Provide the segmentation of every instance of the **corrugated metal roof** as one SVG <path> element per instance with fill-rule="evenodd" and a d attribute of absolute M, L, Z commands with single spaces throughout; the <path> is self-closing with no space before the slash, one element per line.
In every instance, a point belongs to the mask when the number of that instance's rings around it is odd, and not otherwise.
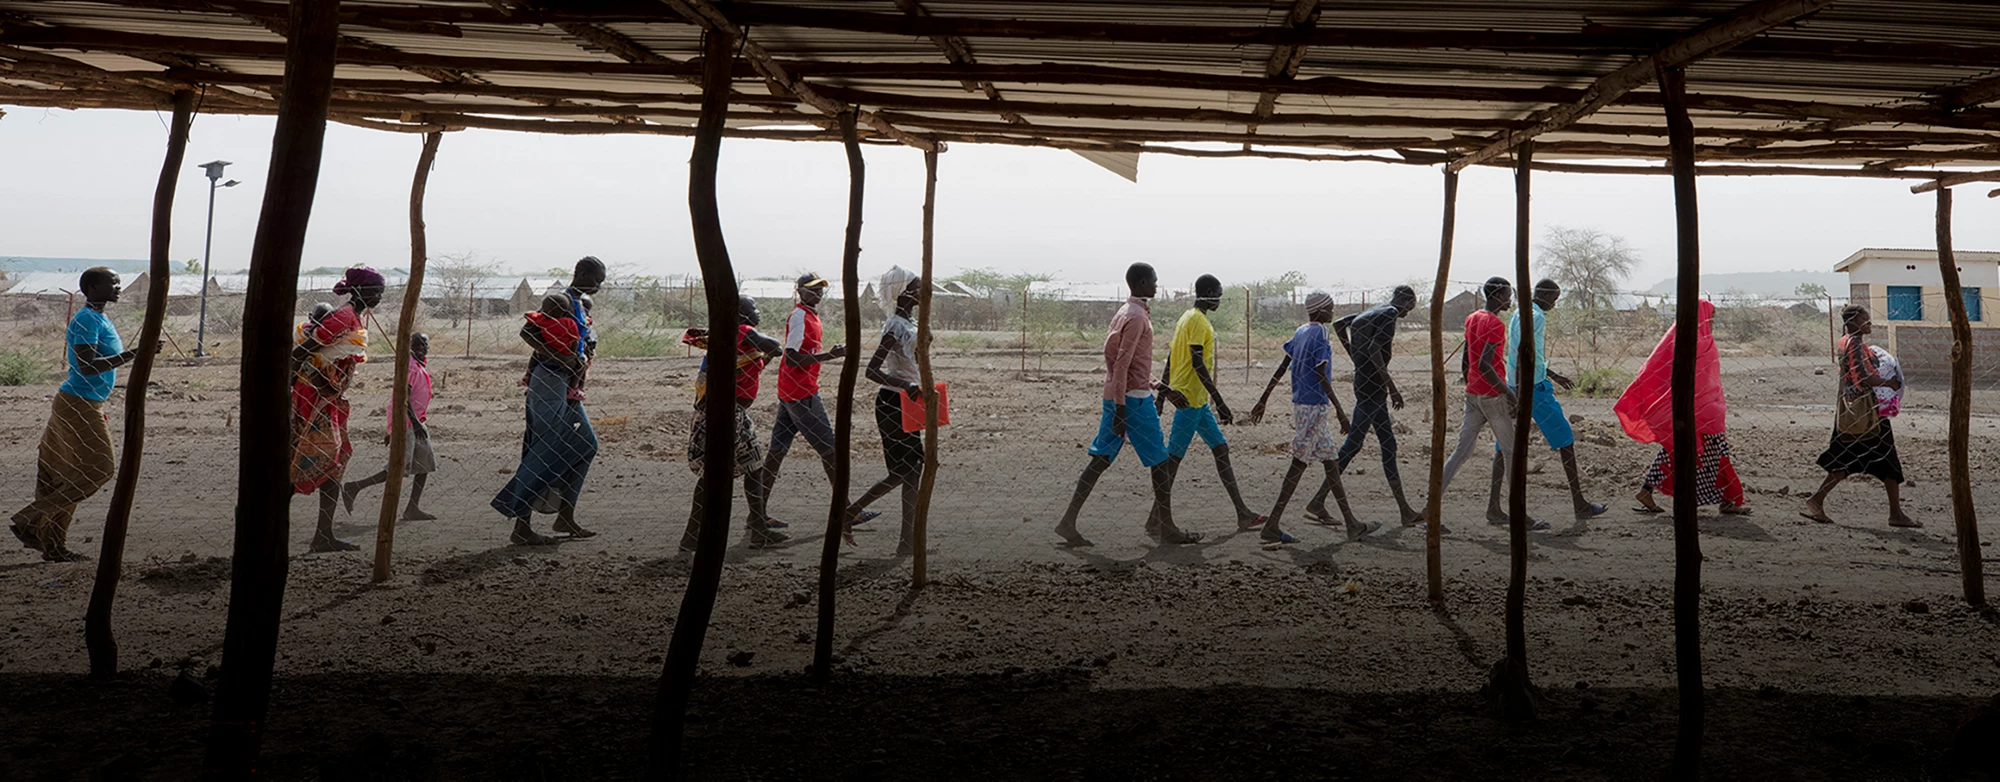
<path fill-rule="evenodd" d="M 1304 46 L 1295 74 L 1264 76 L 1281 43 L 1294 0 L 921 0 L 928 29 L 897 0 L 777 0 L 722 5 L 759 45 L 804 81 L 889 116 L 910 132 L 946 141 L 985 140 L 1129 153 L 1160 144 L 1221 142 L 1250 155 L 1278 147 L 1368 151 L 1406 142 L 1410 160 L 1428 162 L 1463 153 L 1684 33 L 1745 7 L 1741 0 L 1358 0 L 1323 3 L 1308 33 L 1324 43 Z M 2000 92 L 2000 3 L 1942 0 L 1844 0 L 1691 65 L 1688 85 L 1706 160 L 1773 158 L 1788 163 L 2000 164 L 2000 111 L 1979 106 Z M 702 30 L 662 3 L 555 4 L 503 13 L 482 0 L 349 0 L 333 115 L 338 120 L 384 124 L 551 128 L 580 132 L 690 132 L 696 76 Z M 282 2 L 252 0 L 171 10 L 138 0 L 0 0 L 0 42 L 40 56 L 0 52 L 0 103 L 153 108 L 177 83 L 212 84 L 210 111 L 269 112 L 283 60 Z M 1659 157 L 1665 150 L 1658 96 L 1645 87 L 1571 128 L 1543 135 L 1540 154 L 1552 159 Z M 731 128 L 791 126 L 801 138 L 827 138 L 826 119 L 804 102 L 771 101 L 769 85 L 745 68 Z M 634 117 L 592 117 L 591 107 L 627 103 L 653 108 Z M 523 118 L 569 123 L 561 126 L 521 124 Z M 986 100 L 988 84 L 1005 103 Z"/>

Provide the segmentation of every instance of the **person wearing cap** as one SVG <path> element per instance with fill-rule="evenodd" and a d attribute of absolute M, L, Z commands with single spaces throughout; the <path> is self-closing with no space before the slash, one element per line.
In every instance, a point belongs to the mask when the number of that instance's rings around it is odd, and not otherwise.
<path fill-rule="evenodd" d="M 892 265 L 877 281 L 875 290 L 885 318 L 882 336 L 866 367 L 865 376 L 879 386 L 873 407 L 887 474 L 847 506 L 841 534 L 848 545 L 855 545 L 851 527 L 877 515 L 866 510 L 867 506 L 899 488 L 902 510 L 897 556 L 912 556 L 915 551 L 914 534 L 921 480 L 925 467 L 925 449 L 922 433 L 907 431 L 903 426 L 902 406 L 905 399 L 916 401 L 922 397 L 921 372 L 916 356 L 917 327 L 911 318 L 926 283 L 917 273 Z"/>
<path fill-rule="evenodd" d="M 827 293 L 829 282 L 815 273 L 807 273 L 798 278 L 795 288 L 797 300 L 785 325 L 782 360 L 779 367 L 777 387 L 778 407 L 763 471 L 767 496 L 774 490 L 781 466 L 795 438 L 801 436 L 818 455 L 831 483 L 835 450 L 835 437 L 820 395 L 819 375 L 822 363 L 846 356 L 845 345 L 835 344 L 822 353 L 822 323 L 816 308 Z M 784 522 L 767 518 L 766 527 L 776 529 L 787 526 Z"/>
<path fill-rule="evenodd" d="M 1536 426 L 1551 449 L 1556 451 L 1565 471 L 1572 497 L 1574 515 L 1578 519 L 1592 518 L 1607 512 L 1607 506 L 1590 502 L 1583 493 L 1575 448 L 1575 434 L 1566 414 L 1554 391 L 1556 385 L 1566 390 L 1574 386 L 1570 379 L 1549 368 L 1547 360 L 1546 319 L 1544 313 L 1554 307 L 1561 296 L 1561 286 L 1550 278 L 1536 282 L 1530 316 L 1535 352 L 1533 369 L 1529 383 L 1533 397 L 1531 413 Z M 1522 382 L 1518 359 L 1523 319 L 1517 312 L 1509 324 L 1508 341 L 1505 349 L 1506 375 L 1509 387 L 1519 394 Z M 1508 517 L 1500 503 L 1506 462 L 1496 444 L 1489 494 L 1487 517 L 1494 524 L 1507 523 Z"/>
<path fill-rule="evenodd" d="M 1395 287 L 1389 302 L 1334 320 L 1332 328 L 1353 364 L 1353 389 L 1355 397 L 1351 428 L 1339 450 L 1338 467 L 1343 472 L 1360 450 L 1368 433 L 1373 432 L 1380 448 L 1383 474 L 1398 506 L 1400 519 L 1405 526 L 1422 522 L 1422 514 L 1409 504 L 1400 477 L 1397 459 L 1397 445 L 1390 410 L 1404 408 L 1404 400 L 1388 369 L 1398 320 L 1410 314 L 1416 303 L 1416 293 L 1408 284 Z M 1309 518 L 1331 520 L 1323 503 L 1332 486 L 1324 482 L 1305 509 Z"/>
<path fill-rule="evenodd" d="M 1514 392 L 1505 382 L 1505 354 L 1508 340 L 1506 326 L 1497 314 L 1510 308 L 1513 291 L 1511 283 L 1503 277 L 1490 277 L 1482 286 L 1485 306 L 1467 316 L 1465 323 L 1465 378 L 1466 390 L 1464 416 L 1455 449 L 1444 464 L 1440 491 L 1447 489 L 1458 471 L 1475 450 L 1480 432 L 1486 428 L 1492 431 L 1503 458 L 1510 463 L 1514 437 L 1513 430 L 1518 401 Z M 1546 522 L 1533 521 L 1529 529 L 1544 530 L 1550 528 Z"/>
<path fill-rule="evenodd" d="M 784 542 L 788 536 L 769 527 L 763 471 L 764 462 L 754 425 L 748 412 L 760 389 L 760 375 L 769 360 L 783 353 L 780 343 L 755 329 L 761 319 L 755 301 L 750 296 L 738 296 L 738 320 L 733 357 L 736 366 L 734 420 L 733 473 L 742 477 L 748 512 L 746 518 L 750 547 L 761 548 Z M 696 376 L 694 408 L 687 454 L 689 468 L 697 476 L 689 515 L 679 548 L 688 552 L 695 551 L 704 514 L 707 482 L 716 478 L 705 471 L 708 420 L 704 401 L 708 388 L 709 359 L 718 357 L 719 340 L 702 328 L 688 329 L 689 342 L 706 350 Z"/>
<path fill-rule="evenodd" d="M 1170 402 L 1176 407 L 1167 441 L 1168 460 L 1165 465 L 1174 480 L 1195 436 L 1199 435 L 1213 454 L 1219 477 L 1236 511 L 1241 532 L 1262 528 L 1265 518 L 1251 510 L 1243 500 L 1230 459 L 1230 450 L 1219 425 L 1232 423 L 1233 416 L 1214 382 L 1211 363 L 1216 355 L 1215 331 L 1208 315 L 1220 306 L 1223 286 L 1215 276 L 1203 274 L 1195 281 L 1195 304 L 1178 319 L 1162 378 L 1165 388 L 1157 397 L 1160 410 Z"/>
<path fill-rule="evenodd" d="M 1107 470 L 1128 440 L 1141 462 L 1151 470 L 1154 503 L 1146 524 L 1147 533 L 1164 544 L 1191 544 L 1202 540 L 1202 533 L 1180 530 L 1173 521 L 1171 511 L 1172 474 L 1167 464 L 1169 457 L 1158 422 L 1158 409 L 1152 395 L 1162 386 L 1153 380 L 1150 372 L 1153 338 L 1148 300 L 1157 293 L 1157 274 L 1149 264 L 1133 263 L 1125 275 L 1131 295 L 1112 320 L 1103 351 L 1106 368 L 1099 431 L 1087 450 L 1090 458 L 1079 479 L 1069 506 L 1054 532 L 1068 545 L 1078 547 L 1095 545 L 1076 530 L 1076 519 L 1101 475 Z"/>
<path fill-rule="evenodd" d="M 555 513 L 554 530 L 576 540 L 597 534 L 578 525 L 574 518 L 583 483 L 598 451 L 598 441 L 583 403 L 587 372 L 597 344 L 590 317 L 592 298 L 607 277 L 606 265 L 597 258 L 588 255 L 577 262 L 568 286 L 544 297 L 537 312 L 530 312 L 518 336 L 532 348 L 529 369 L 521 384 L 526 387 L 525 424 L 521 460 L 511 479 L 489 504 L 513 523 L 510 541 L 518 545 L 553 545 L 560 539 L 535 532 L 531 524 L 533 512 Z"/>
<path fill-rule="evenodd" d="M 1332 424 L 1337 419 L 1340 432 L 1349 432 L 1349 422 L 1334 391 L 1331 379 L 1332 346 L 1328 333 L 1334 305 L 1330 294 L 1314 290 L 1305 301 L 1308 319 L 1284 346 L 1284 355 L 1249 417 L 1253 423 L 1261 420 L 1273 389 L 1290 369 L 1295 433 L 1290 446 L 1291 461 L 1277 497 L 1259 539 L 1268 546 L 1297 542 L 1280 527 L 1283 512 L 1309 464 L 1316 461 L 1323 465 L 1325 480 L 1341 512 L 1348 540 L 1358 539 L 1379 529 L 1380 522 L 1361 523 L 1353 514 L 1342 486 L 1338 463 L 1339 447 Z"/>

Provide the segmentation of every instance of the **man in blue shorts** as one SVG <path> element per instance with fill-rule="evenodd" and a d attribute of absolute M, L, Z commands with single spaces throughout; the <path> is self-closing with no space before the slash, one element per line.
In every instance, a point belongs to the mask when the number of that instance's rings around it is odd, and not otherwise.
<path fill-rule="evenodd" d="M 1150 264 L 1134 263 L 1125 275 L 1132 296 L 1114 315 L 1104 348 L 1107 375 L 1104 387 L 1099 431 L 1087 451 L 1091 458 L 1080 477 L 1072 500 L 1055 531 L 1070 547 L 1095 545 L 1078 533 L 1075 520 L 1099 478 L 1128 441 L 1143 464 L 1151 469 L 1154 504 L 1146 526 L 1149 535 L 1166 544 L 1192 544 L 1202 539 L 1201 533 L 1181 531 L 1172 521 L 1171 504 L 1172 475 L 1167 466 L 1168 455 L 1158 422 L 1158 410 L 1153 396 L 1158 387 L 1150 373 L 1153 337 L 1148 300 L 1156 294 L 1157 276 Z"/>
<path fill-rule="evenodd" d="M 1555 395 L 1551 381 L 1565 390 L 1572 388 L 1572 380 L 1548 368 L 1545 312 L 1553 309 L 1561 295 L 1560 286 L 1549 278 L 1535 283 L 1532 318 L 1535 353 L 1531 383 L 1533 396 L 1532 413 L 1535 424 L 1550 447 L 1558 453 L 1566 474 L 1571 492 L 1576 519 L 1591 518 L 1605 513 L 1608 507 L 1588 501 L 1581 490 L 1579 470 L 1574 447 L 1575 435 L 1565 412 Z M 1493 524 L 1506 524 L 1510 519 L 1501 504 L 1501 489 L 1506 470 L 1505 459 L 1497 443 L 1486 518 Z M 1506 378 L 1509 388 L 1519 393 L 1520 371 L 1518 364 L 1520 341 L 1522 332 L 1521 317 L 1517 312 L 1509 326 L 1506 353 Z M 1531 519 L 1531 526 L 1541 524 Z"/>
<path fill-rule="evenodd" d="M 1211 450 L 1221 481 L 1237 513 L 1240 532 L 1261 528 L 1266 519 L 1245 505 L 1229 456 L 1229 447 L 1219 425 L 1231 423 L 1233 416 L 1214 382 L 1211 365 L 1216 354 L 1215 332 L 1208 313 L 1218 309 L 1222 295 L 1221 281 L 1211 275 L 1201 275 L 1195 283 L 1195 306 L 1184 313 L 1177 323 L 1162 379 L 1165 389 L 1156 397 L 1161 411 L 1169 401 L 1176 407 L 1167 443 L 1169 479 L 1177 479 L 1178 470 L 1197 434 Z"/>

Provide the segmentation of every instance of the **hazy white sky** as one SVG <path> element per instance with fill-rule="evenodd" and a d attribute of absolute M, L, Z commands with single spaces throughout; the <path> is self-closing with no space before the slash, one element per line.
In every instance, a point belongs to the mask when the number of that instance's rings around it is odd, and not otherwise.
<path fill-rule="evenodd" d="M 1431 167 L 1146 156 L 1136 185 L 1063 151 L 960 145 L 941 158 L 936 257 L 941 272 L 974 267 L 1041 272 L 1076 280 L 1114 280 L 1131 260 L 1150 261 L 1172 285 L 1206 272 L 1233 283 L 1301 269 L 1318 285 L 1380 286 L 1435 274 L 1442 175 Z M 685 203 L 687 139 L 663 137 L 564 137 L 474 130 L 447 135 L 431 179 L 426 208 L 432 253 L 472 252 L 524 271 L 566 265 L 586 253 L 642 273 L 679 274 L 695 271 Z M 146 258 L 151 196 L 163 153 L 166 120 L 154 113 L 6 107 L 0 137 L 0 255 Z M 1705 271 L 1827 270 L 1859 246 L 1934 247 L 1933 201 L 1898 181 L 1730 177 L 1701 180 Z M 745 277 L 837 272 L 847 190 L 844 155 L 835 144 L 728 140 L 724 144 L 720 199 L 734 264 Z M 407 190 L 421 137 L 332 125 L 304 265 L 407 264 Z M 194 125 L 176 212 L 173 257 L 201 255 L 206 181 L 195 164 L 218 158 L 235 161 L 228 174 L 245 184 L 218 194 L 213 265 L 225 271 L 246 266 L 267 167 L 273 119 L 264 117 L 201 116 Z M 1644 288 L 1672 273 L 1674 253 L 1670 183 L 1665 177 L 1538 174 L 1535 180 L 1535 224 L 1592 227 L 1625 237 L 1643 256 L 1629 287 Z M 870 146 L 862 273 L 918 260 L 922 154 L 909 149 Z M 1476 279 L 1511 271 L 1511 173 L 1479 167 L 1462 179 L 1453 279 Z M 1959 249 L 2000 249 L 2000 202 L 1969 186 L 1958 201 L 1955 241 Z"/>

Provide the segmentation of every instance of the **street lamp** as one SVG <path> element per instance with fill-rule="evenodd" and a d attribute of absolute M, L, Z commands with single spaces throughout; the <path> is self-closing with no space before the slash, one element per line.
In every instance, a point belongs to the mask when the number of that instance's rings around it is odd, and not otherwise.
<path fill-rule="evenodd" d="M 209 276 L 209 262 L 212 243 L 215 191 L 221 188 L 233 187 L 241 183 L 236 180 L 221 181 L 225 167 L 232 164 L 228 161 L 217 160 L 199 165 L 205 171 L 211 185 L 203 260 L 197 342 L 194 354 L 198 358 L 205 355 L 205 330 L 206 304 Z"/>

